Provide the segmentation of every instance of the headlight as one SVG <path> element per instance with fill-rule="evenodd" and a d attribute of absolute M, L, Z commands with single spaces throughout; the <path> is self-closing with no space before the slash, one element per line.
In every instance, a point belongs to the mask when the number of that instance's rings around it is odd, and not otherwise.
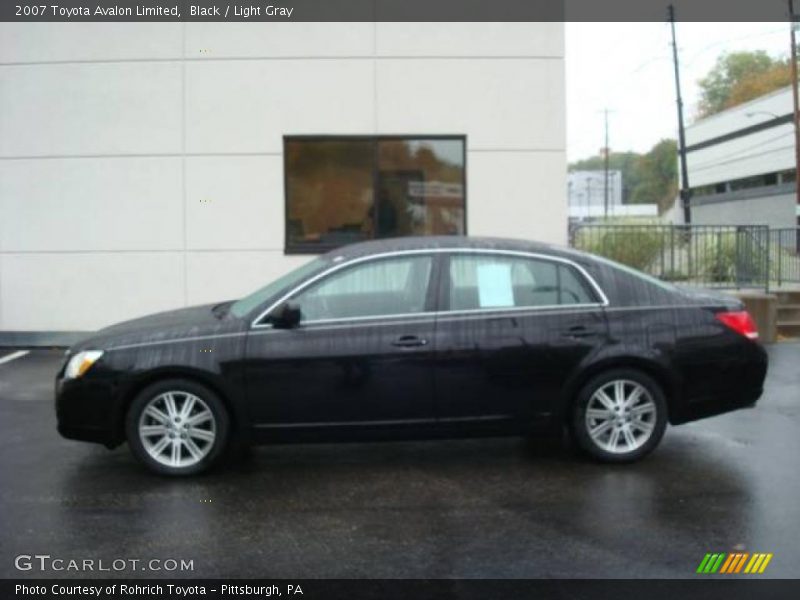
<path fill-rule="evenodd" d="M 81 376 L 103 355 L 103 351 L 99 350 L 89 350 L 79 352 L 70 358 L 66 366 L 64 375 L 65 379 L 73 379 Z"/>

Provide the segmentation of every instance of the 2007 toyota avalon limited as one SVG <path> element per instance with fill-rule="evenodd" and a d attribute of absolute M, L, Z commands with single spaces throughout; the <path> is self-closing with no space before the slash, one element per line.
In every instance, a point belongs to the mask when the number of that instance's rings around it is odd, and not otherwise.
<path fill-rule="evenodd" d="M 604 259 L 557 247 L 512 240 L 427 237 L 368 242 L 329 252 L 240 300 L 161 313 L 109 327 L 71 348 L 56 380 L 58 429 L 65 437 L 115 446 L 127 440 L 135 456 L 156 472 L 175 475 L 197 473 L 213 465 L 230 448 L 265 443 L 531 434 L 544 428 L 566 428 L 583 451 L 605 462 L 627 462 L 643 457 L 659 443 L 668 422 L 673 425 L 753 405 L 761 395 L 768 362 L 752 320 L 739 301 L 726 295 L 680 289 Z"/>

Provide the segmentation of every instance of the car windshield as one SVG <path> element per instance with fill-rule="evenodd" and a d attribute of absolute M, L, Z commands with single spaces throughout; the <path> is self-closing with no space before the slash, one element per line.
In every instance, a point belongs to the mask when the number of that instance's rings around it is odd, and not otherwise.
<path fill-rule="evenodd" d="M 328 265 L 330 260 L 320 257 L 286 274 L 247 296 L 240 299 L 230 306 L 230 312 L 237 317 L 243 317 L 270 298 L 283 290 L 294 286 L 313 273 L 320 271 Z"/>

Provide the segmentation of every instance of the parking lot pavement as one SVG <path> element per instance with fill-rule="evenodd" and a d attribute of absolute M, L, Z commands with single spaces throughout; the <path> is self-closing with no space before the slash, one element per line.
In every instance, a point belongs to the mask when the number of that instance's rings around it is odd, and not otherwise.
<path fill-rule="evenodd" d="M 36 350 L 0 365 L 0 577 L 107 576 L 115 572 L 18 572 L 13 559 L 20 554 L 44 554 L 63 559 L 192 559 L 194 572 L 121 571 L 133 576 L 273 577 L 691 577 L 706 552 L 738 550 L 775 553 L 764 576 L 797 578 L 800 568 L 800 343 L 770 346 L 771 365 L 765 396 L 756 408 L 669 429 L 661 447 L 646 461 L 625 467 L 587 463 L 556 440 L 532 444 L 518 439 L 262 447 L 247 461 L 198 479 L 171 480 L 151 475 L 134 461 L 125 446 L 111 452 L 100 446 L 64 440 L 55 431 L 52 380 L 62 358 L 61 350 Z"/>

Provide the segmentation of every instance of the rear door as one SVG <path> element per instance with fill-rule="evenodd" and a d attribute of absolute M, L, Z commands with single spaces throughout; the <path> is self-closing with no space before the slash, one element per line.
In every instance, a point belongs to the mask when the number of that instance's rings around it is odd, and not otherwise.
<path fill-rule="evenodd" d="M 600 296 L 576 265 L 551 257 L 494 251 L 490 252 L 455 252 L 448 255 L 442 266 L 439 296 L 441 311 L 437 317 L 435 386 L 439 419 L 443 422 L 485 424 L 513 421 L 523 427 L 535 416 L 549 414 L 554 408 L 564 381 L 582 360 L 606 338 L 607 329 Z"/>

